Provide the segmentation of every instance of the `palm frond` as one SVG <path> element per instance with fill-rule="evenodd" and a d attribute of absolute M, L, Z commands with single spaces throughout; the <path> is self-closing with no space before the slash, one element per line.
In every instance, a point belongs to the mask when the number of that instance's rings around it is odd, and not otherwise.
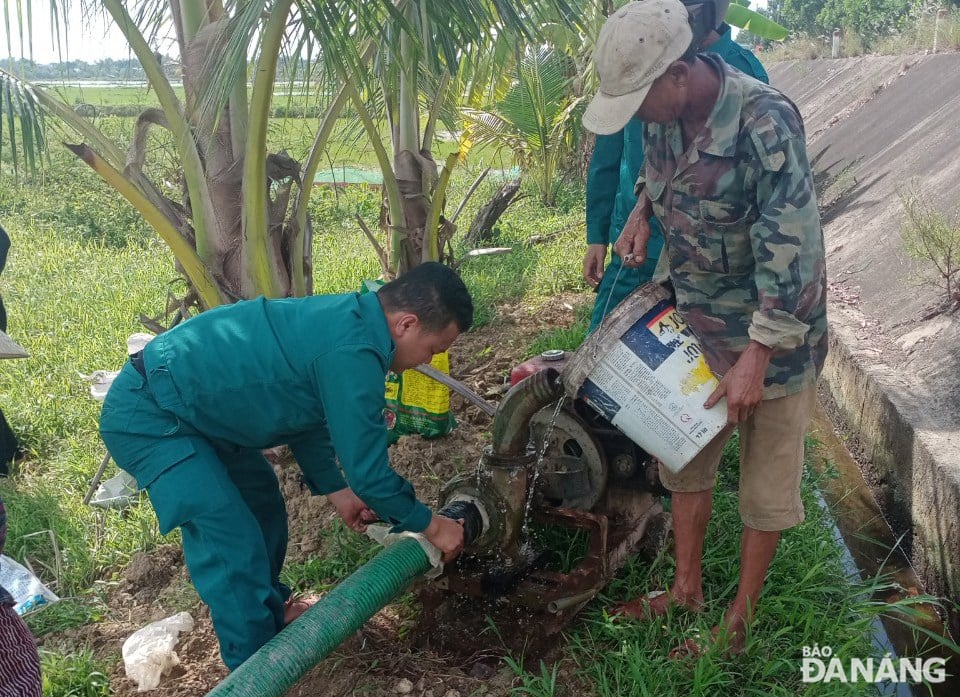
<path fill-rule="evenodd" d="M 39 158 L 45 153 L 46 145 L 44 112 L 38 96 L 31 85 L 0 68 L 0 160 L 4 159 L 3 151 L 5 146 L 9 149 L 14 175 L 18 181 L 23 157 L 23 167 L 32 175 L 36 173 Z"/>
<path fill-rule="evenodd" d="M 777 41 L 785 39 L 789 33 L 787 29 L 770 18 L 752 10 L 742 4 L 731 3 L 725 16 L 725 21 L 732 25 L 751 32 L 762 38 Z"/>

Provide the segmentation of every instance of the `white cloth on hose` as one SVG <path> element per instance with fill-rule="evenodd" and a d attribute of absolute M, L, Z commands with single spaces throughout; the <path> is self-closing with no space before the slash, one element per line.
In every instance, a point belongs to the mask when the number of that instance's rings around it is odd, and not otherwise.
<path fill-rule="evenodd" d="M 392 526 L 380 524 L 367 525 L 366 534 L 372 539 L 386 548 L 405 539 L 415 539 L 424 551 L 433 568 L 424 575 L 427 579 L 439 578 L 443 571 L 442 552 L 435 546 L 421 533 L 415 533 L 407 531 L 401 532 L 391 532 Z"/>

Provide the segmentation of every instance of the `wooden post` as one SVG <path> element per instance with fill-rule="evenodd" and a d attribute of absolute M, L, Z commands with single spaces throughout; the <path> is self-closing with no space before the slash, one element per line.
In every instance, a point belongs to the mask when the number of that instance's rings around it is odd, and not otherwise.
<path fill-rule="evenodd" d="M 840 57 L 840 48 L 841 32 L 839 28 L 835 28 L 833 32 L 832 39 L 832 58 L 836 59 Z"/>
<path fill-rule="evenodd" d="M 941 19 L 946 17 L 947 12 L 946 8 L 939 8 L 936 14 L 934 32 L 932 53 L 936 54 L 938 50 L 938 38 Z"/>

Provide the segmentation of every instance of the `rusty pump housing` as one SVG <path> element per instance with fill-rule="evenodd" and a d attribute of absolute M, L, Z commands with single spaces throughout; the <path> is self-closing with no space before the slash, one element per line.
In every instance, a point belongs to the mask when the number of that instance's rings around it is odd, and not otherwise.
<path fill-rule="evenodd" d="M 665 532 L 669 525 L 659 502 L 659 490 L 649 472 L 656 470 L 654 461 L 579 400 L 567 400 L 559 371 L 548 367 L 518 382 L 508 391 L 493 418 L 491 445 L 483 453 L 476 473 L 451 479 L 441 491 L 441 506 L 457 502 L 477 511 L 483 527 L 458 563 L 450 566 L 438 583 L 438 588 L 465 596 L 507 596 L 530 609 L 547 613 L 552 619 L 544 625 L 548 634 L 554 633 L 609 582 L 648 531 Z M 587 531 L 589 539 L 587 555 L 571 570 L 564 573 L 541 568 L 525 534 L 529 522 Z"/>

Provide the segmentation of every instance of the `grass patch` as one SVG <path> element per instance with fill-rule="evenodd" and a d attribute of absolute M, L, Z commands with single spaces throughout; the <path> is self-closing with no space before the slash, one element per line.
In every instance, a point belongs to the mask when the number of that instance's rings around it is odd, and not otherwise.
<path fill-rule="evenodd" d="M 40 653 L 43 693 L 44 697 L 104 697 L 111 694 L 110 688 L 105 666 L 94 658 L 91 652 L 83 650 L 67 655 L 41 649 Z"/>
<path fill-rule="evenodd" d="M 324 591 L 337 584 L 375 556 L 382 549 L 367 537 L 352 531 L 337 517 L 321 529 L 321 551 L 313 555 L 306 561 L 285 564 L 281 574 L 281 581 L 293 588 L 303 591 Z"/>
<path fill-rule="evenodd" d="M 575 321 L 570 327 L 560 327 L 542 332 L 533 340 L 528 351 L 528 355 L 537 355 L 547 350 L 556 349 L 567 351 L 576 351 L 586 338 L 589 327 L 593 306 L 592 302 L 587 301 L 582 303 L 575 308 Z"/>
<path fill-rule="evenodd" d="M 41 637 L 47 634 L 64 631 L 104 620 L 104 605 L 97 600 L 73 598 L 62 598 L 59 602 L 45 606 L 40 610 L 29 614 L 24 618 L 32 633 L 37 637 Z"/>
<path fill-rule="evenodd" d="M 708 637 L 736 593 L 741 525 L 737 503 L 737 444 L 735 438 L 727 448 L 714 499 L 714 512 L 707 531 L 703 558 L 704 592 L 708 610 L 700 615 L 678 610 L 659 621 L 641 623 L 610 618 L 604 609 L 645 592 L 668 588 L 675 572 L 671 556 L 662 554 L 650 565 L 634 558 L 582 617 L 579 627 L 572 633 L 567 653 L 577 666 L 577 682 L 587 694 L 614 697 L 657 695 L 774 695 L 788 697 L 804 694 L 831 695 L 875 695 L 875 686 L 860 684 L 804 685 L 801 680 L 800 663 L 803 646 L 830 646 L 840 659 L 882 657 L 882 652 L 871 642 L 871 622 L 892 608 L 873 602 L 872 597 L 880 582 L 865 582 L 849 577 L 842 560 L 842 550 L 831 535 L 832 517 L 816 500 L 816 478 L 806 470 L 802 490 L 807 517 L 802 524 L 785 532 L 769 572 L 756 619 L 747 638 L 745 654 L 730 658 L 713 649 L 697 660 L 669 660 L 668 653 L 689 638 Z"/>

